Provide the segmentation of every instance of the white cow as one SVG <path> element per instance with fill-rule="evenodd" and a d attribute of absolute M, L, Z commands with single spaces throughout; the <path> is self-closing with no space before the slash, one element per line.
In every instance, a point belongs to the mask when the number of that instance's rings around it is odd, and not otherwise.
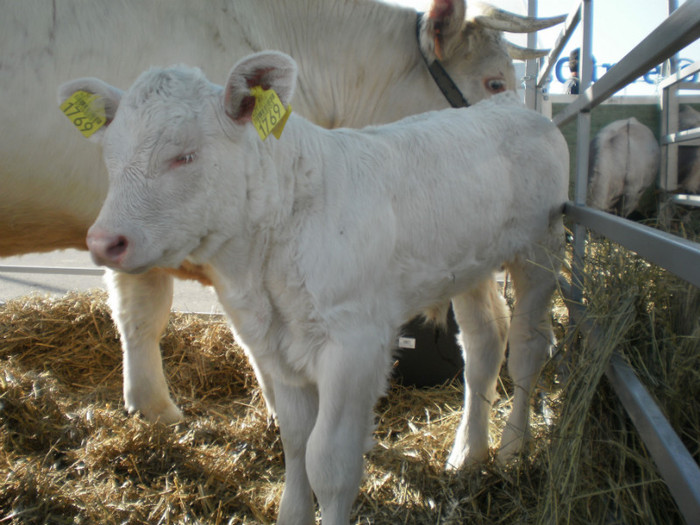
<path fill-rule="evenodd" d="M 637 207 L 642 194 L 656 180 L 660 162 L 660 148 L 652 130 L 632 117 L 627 119 L 614 121 L 602 128 L 593 139 L 590 146 L 588 200 L 589 205 L 598 209 L 610 212 L 615 211 L 623 217 L 630 215 Z"/>
<path fill-rule="evenodd" d="M 392 121 L 410 114 L 448 106 L 432 78 L 421 54 L 433 61 L 439 48 L 444 66 L 470 103 L 501 91 L 516 88 L 513 68 L 501 33 L 483 25 L 519 31 L 542 28 L 561 20 L 510 19 L 495 11 L 484 17 L 475 12 L 465 19 L 465 0 L 436 0 L 421 20 L 418 45 L 415 11 L 372 1 L 316 0 L 216 0 L 200 3 L 183 0 L 114 0 L 45 2 L 40 0 L 4 3 L 0 20 L 0 121 L 3 131 L 0 147 L 0 216 L 0 256 L 62 248 L 85 248 L 85 234 L 97 215 L 107 191 L 107 176 L 97 148 L 86 143 L 51 103 L 58 85 L 72 78 L 93 73 L 116 85 L 130 85 L 139 73 L 151 65 L 184 62 L 198 65 L 216 81 L 235 59 L 265 48 L 280 49 L 295 57 L 303 67 L 293 109 L 323 127 L 356 126 Z M 109 274 L 110 305 L 121 336 L 124 353 L 124 393 L 127 410 L 142 412 L 146 417 L 172 423 L 182 416 L 170 397 L 161 363 L 159 340 L 168 318 L 173 286 L 171 275 L 156 268 L 140 276 Z M 490 290 L 476 301 L 487 303 L 494 296 Z M 192 267 L 190 275 L 204 277 Z"/>
<path fill-rule="evenodd" d="M 512 274 L 517 298 L 510 333 L 509 368 L 515 384 L 515 404 L 500 446 L 505 457 L 519 449 L 527 430 L 529 397 L 552 336 L 548 309 L 564 238 L 561 214 L 568 187 L 568 148 L 558 129 L 546 118 L 524 108 L 513 93 L 505 93 L 466 109 L 452 109 L 415 116 L 393 124 L 361 130 L 326 130 L 292 114 L 279 140 L 270 137 L 263 143 L 251 123 L 252 86 L 275 90 L 286 107 L 296 83 L 296 64 L 288 55 L 263 51 L 236 63 L 223 89 L 207 80 L 201 71 L 182 67 L 146 71 L 126 93 L 94 78 L 76 80 L 62 87 L 59 98 L 64 101 L 76 91 L 92 92 L 106 101 L 108 125 L 94 135 L 102 143 L 110 187 L 103 207 L 86 240 L 95 261 L 121 272 L 139 274 L 160 267 L 178 268 L 185 260 L 200 266 L 211 282 L 254 366 L 269 406 L 276 411 L 285 451 L 286 483 L 279 511 L 279 524 L 314 524 L 313 494 L 319 499 L 324 525 L 347 523 L 362 473 L 362 454 L 371 440 L 373 406 L 386 387 L 395 339 L 403 322 L 451 299 L 459 325 L 483 344 L 464 345 L 466 366 L 465 411 L 448 463 L 452 468 L 488 456 L 488 416 L 504 351 L 501 341 L 508 321 L 472 299 L 490 291 L 490 276 L 503 262 Z"/>

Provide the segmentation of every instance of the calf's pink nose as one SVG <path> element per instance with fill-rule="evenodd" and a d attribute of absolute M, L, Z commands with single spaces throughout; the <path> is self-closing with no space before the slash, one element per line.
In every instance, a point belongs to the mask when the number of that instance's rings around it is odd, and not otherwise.
<path fill-rule="evenodd" d="M 119 267 L 127 251 L 129 243 L 127 238 L 123 235 L 110 233 L 98 227 L 93 226 L 89 229 L 86 240 L 88 248 L 91 253 L 94 262 L 99 265 L 104 265 L 112 267 Z"/>

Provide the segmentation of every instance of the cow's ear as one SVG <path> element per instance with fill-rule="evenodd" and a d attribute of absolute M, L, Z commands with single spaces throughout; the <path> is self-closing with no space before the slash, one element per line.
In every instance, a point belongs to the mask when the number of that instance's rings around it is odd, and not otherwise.
<path fill-rule="evenodd" d="M 58 101 L 63 112 L 88 139 L 95 142 L 100 142 L 104 131 L 114 118 L 124 92 L 96 78 L 80 78 L 61 85 L 58 91 Z"/>
<path fill-rule="evenodd" d="M 273 89 L 276 93 L 285 107 L 290 103 L 296 83 L 297 73 L 297 66 L 294 60 L 288 55 L 274 51 L 265 51 L 248 56 L 234 65 L 225 87 L 223 104 L 227 115 L 237 123 L 242 124 L 250 121 L 255 102 L 255 98 L 251 94 L 251 88 L 259 86 L 266 90 Z"/>
<path fill-rule="evenodd" d="M 461 39 L 461 31 L 465 24 L 466 8 L 466 0 L 432 0 L 429 10 L 422 16 L 420 31 L 420 45 L 425 56 L 433 59 L 448 60 Z"/>

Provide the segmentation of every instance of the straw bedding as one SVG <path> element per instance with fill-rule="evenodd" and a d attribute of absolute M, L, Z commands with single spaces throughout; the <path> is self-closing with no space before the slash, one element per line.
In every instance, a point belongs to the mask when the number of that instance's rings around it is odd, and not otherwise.
<path fill-rule="evenodd" d="M 179 523 L 274 523 L 284 475 L 281 443 L 274 424 L 269 422 L 253 374 L 223 319 L 174 314 L 162 342 L 165 367 L 174 394 L 186 417 L 185 423 L 168 427 L 125 414 L 121 399 L 121 360 L 119 344 L 101 291 L 58 298 L 23 297 L 0 307 L 0 523 L 158 524 Z M 366 457 L 366 474 L 355 507 L 355 524 L 674 523 L 683 522 L 653 463 L 603 375 L 610 353 L 619 346 L 655 396 L 697 461 L 700 454 L 700 326 L 700 297 L 698 291 L 608 242 L 590 242 L 586 274 L 590 314 L 604 332 L 603 344 L 589 345 L 585 335 L 573 329 L 558 338 L 578 351 L 554 357 L 543 374 L 534 412 L 533 437 L 528 453 L 505 467 L 492 462 L 454 476 L 442 471 L 459 417 L 461 390 L 459 383 L 421 390 L 394 385 L 377 407 L 377 445 Z M 501 399 L 494 405 L 491 433 L 495 447 L 509 409 L 509 385 L 505 374 L 500 386 Z M 558 299 L 554 309 L 555 325 L 567 325 L 566 310 Z"/>

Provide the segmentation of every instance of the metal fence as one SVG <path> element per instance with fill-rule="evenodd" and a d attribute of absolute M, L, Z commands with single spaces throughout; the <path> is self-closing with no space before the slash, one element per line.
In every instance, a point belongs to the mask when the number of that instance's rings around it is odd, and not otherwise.
<path fill-rule="evenodd" d="M 569 15 L 553 49 L 544 60 L 526 99 L 531 108 L 540 109 L 542 93 L 555 63 L 578 24 L 582 23 L 582 36 L 580 70 L 580 96 L 553 118 L 554 122 L 561 127 L 576 118 L 577 126 L 576 165 L 573 201 L 566 203 L 565 213 L 573 222 L 573 243 L 572 282 L 582 283 L 584 250 L 588 230 L 592 230 L 633 251 L 647 260 L 666 269 L 695 286 L 700 288 L 700 244 L 590 208 L 586 206 L 591 110 L 631 82 L 700 37 L 700 0 L 689 0 L 677 9 L 629 53 L 596 82 L 592 85 L 592 0 L 583 0 Z M 700 469 L 633 370 L 617 353 L 609 365 L 606 374 L 652 456 L 660 474 L 668 486 L 682 514 L 688 523 L 700 523 Z M 700 69 L 696 64 L 662 82 L 664 93 L 662 104 L 664 111 L 671 114 L 662 130 L 665 168 L 660 186 L 664 189 L 675 189 L 677 161 L 672 150 L 680 141 L 700 138 L 700 130 L 678 132 L 678 104 L 675 96 L 682 80 Z M 573 317 L 581 319 L 582 291 L 579 286 L 564 285 L 563 289 Z M 536 0 L 530 0 L 529 14 L 534 15 Z M 686 196 L 686 200 L 693 201 L 694 197 Z"/>
<path fill-rule="evenodd" d="M 658 86 L 662 91 L 661 100 L 662 112 L 660 137 L 661 149 L 661 159 L 659 179 L 659 186 L 666 191 L 675 191 L 678 187 L 678 157 L 680 144 L 700 146 L 700 127 L 679 131 L 679 100 L 678 93 L 681 89 L 686 90 L 700 90 L 700 83 L 686 81 L 688 77 L 695 75 L 700 71 L 700 62 L 696 62 L 679 71 L 674 71 Z M 675 202 L 686 205 L 700 206 L 700 196 L 695 195 L 675 194 L 671 197 Z"/>

